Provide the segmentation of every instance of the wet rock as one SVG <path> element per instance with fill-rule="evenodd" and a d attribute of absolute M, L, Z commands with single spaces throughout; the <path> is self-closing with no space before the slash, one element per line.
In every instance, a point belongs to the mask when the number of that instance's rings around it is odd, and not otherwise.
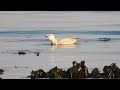
<path fill-rule="evenodd" d="M 47 78 L 62 78 L 66 77 L 65 74 L 66 72 L 56 66 L 57 67 L 55 67 L 50 70 L 49 71 L 48 73 L 47 71 Z"/>
<path fill-rule="evenodd" d="M 26 77 L 28 78 L 35 79 L 46 78 L 46 74 L 42 69 L 38 69 L 40 70 L 34 71 L 32 69 L 31 73 L 32 74 Z"/>
<path fill-rule="evenodd" d="M 39 53 L 37 53 L 37 56 L 39 56 Z"/>
<path fill-rule="evenodd" d="M 74 79 L 81 78 L 87 78 L 88 76 L 88 69 L 85 64 L 85 61 L 81 61 L 81 63 L 77 63 L 76 61 L 73 61 L 73 67 L 70 67 L 67 71 L 68 78 L 76 78 Z"/>
<path fill-rule="evenodd" d="M 0 74 L 3 74 L 4 70 L 2 69 L 0 69 Z"/>
<path fill-rule="evenodd" d="M 85 64 L 85 61 L 80 61 L 82 62 L 78 63 L 75 61 L 72 62 L 72 64 L 74 65 L 66 70 L 63 70 L 59 68 L 56 66 L 48 71 L 49 72 L 45 72 L 41 69 L 35 70 L 37 71 L 32 70 L 31 73 L 31 75 L 27 76 L 27 78 L 36 79 L 47 78 L 52 79 L 56 78 L 54 79 L 60 79 L 64 78 L 69 79 L 84 79 L 89 78 L 87 79 L 92 78 L 92 79 L 95 78 L 99 79 L 101 78 L 105 78 L 103 79 L 109 78 L 113 78 L 111 79 L 116 78 L 120 78 L 120 70 L 116 64 L 117 63 L 112 63 L 111 65 L 107 66 L 108 65 L 104 66 L 103 70 L 103 74 L 102 72 L 101 74 L 98 68 L 94 68 L 91 72 L 92 73 L 89 73 L 88 68 Z"/>
<path fill-rule="evenodd" d="M 83 78 L 87 78 L 88 76 L 88 72 L 89 74 L 88 69 L 89 68 L 85 65 L 85 61 L 81 61 L 81 66 L 82 70 Z"/>
<path fill-rule="evenodd" d="M 36 56 L 39 56 L 40 52 L 36 52 L 34 53 L 38 55 Z"/>
<path fill-rule="evenodd" d="M 19 51 L 18 54 L 21 55 L 25 55 L 26 53 L 22 51 Z"/>
<path fill-rule="evenodd" d="M 92 71 L 90 76 L 92 76 L 89 78 L 105 78 L 102 73 L 101 74 L 98 68 L 94 68 Z"/>
<path fill-rule="evenodd" d="M 75 61 L 72 62 L 73 66 L 73 67 L 77 65 L 77 62 Z"/>
<path fill-rule="evenodd" d="M 111 65 L 107 66 L 108 65 L 104 66 L 103 71 L 103 75 L 108 78 L 120 78 L 120 70 L 117 66 L 116 63 L 112 63 Z"/>

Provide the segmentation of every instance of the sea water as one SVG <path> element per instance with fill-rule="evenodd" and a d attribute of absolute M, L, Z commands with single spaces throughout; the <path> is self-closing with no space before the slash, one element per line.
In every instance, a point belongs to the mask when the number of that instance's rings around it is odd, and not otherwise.
<path fill-rule="evenodd" d="M 35 70 L 42 69 L 47 72 L 48 71 L 52 68 L 56 66 L 59 68 L 66 70 L 70 67 L 72 66 L 72 61 L 75 61 L 80 62 L 85 59 L 85 63 L 88 68 L 90 73 L 93 68 L 99 68 L 102 73 L 102 68 L 106 65 L 110 65 L 112 63 L 116 63 L 118 67 L 119 65 L 120 67 L 120 52 L 119 48 L 120 44 L 120 31 L 97 31 L 72 30 L 34 30 L 32 31 L 22 31 L 4 32 L 0 32 L 0 68 L 4 69 L 5 71 L 3 75 L 1 75 L 1 77 L 6 78 L 26 78 L 27 74 L 28 76 L 32 70 Z M 58 46 L 52 46 L 50 45 L 50 41 L 45 38 L 46 33 L 47 34 L 50 33 L 54 34 L 56 38 L 59 38 L 76 37 L 81 39 L 74 45 Z M 111 38 L 111 40 L 109 41 L 99 41 L 99 38 Z M 24 55 L 17 55 L 18 51 L 20 51 L 22 50 L 27 53 Z M 39 52 L 39 56 L 37 56 L 35 52 Z"/>
<path fill-rule="evenodd" d="M 71 12 L 63 11 L 59 12 L 59 11 L 20 11 L 22 12 L 17 11 L 13 12 L 14 11 L 0 11 L 0 69 L 4 69 L 4 74 L 0 75 L 3 79 L 26 79 L 26 77 L 30 75 L 31 71 L 34 70 L 42 69 L 46 72 L 47 72 L 51 69 L 56 66 L 59 68 L 66 70 L 70 67 L 72 67 L 72 62 L 76 60 L 79 64 L 83 59 L 85 62 L 85 64 L 88 68 L 90 74 L 92 69 L 97 68 L 102 72 L 105 65 L 109 65 L 112 63 L 116 63 L 116 64 L 120 69 L 120 12 L 104 11 L 69 11 Z M 54 34 L 56 38 L 80 38 L 80 40 L 74 45 L 56 46 L 52 46 L 50 45 L 50 41 L 45 38 L 46 33 L 47 34 Z M 99 41 L 99 38 L 111 38 L 111 40 L 107 41 Z M 24 55 L 19 55 L 18 52 L 22 51 L 27 53 Z M 36 52 L 40 54 L 37 56 Z"/>

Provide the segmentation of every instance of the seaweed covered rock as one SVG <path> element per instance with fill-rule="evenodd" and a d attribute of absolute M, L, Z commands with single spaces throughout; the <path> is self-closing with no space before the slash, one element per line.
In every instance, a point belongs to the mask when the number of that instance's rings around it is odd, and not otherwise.
<path fill-rule="evenodd" d="M 112 63 L 111 65 L 107 66 L 108 65 L 104 66 L 103 71 L 103 75 L 108 78 L 120 78 L 120 70 L 116 64 L 117 63 Z"/>
<path fill-rule="evenodd" d="M 71 67 L 67 70 L 67 74 L 68 78 L 77 78 L 75 79 L 80 78 L 87 78 L 88 76 L 88 69 L 86 65 L 85 66 L 85 61 L 81 61 L 81 63 L 77 63 L 76 61 L 73 61 L 73 67 Z"/>
<path fill-rule="evenodd" d="M 109 78 L 113 78 L 111 79 L 116 78 L 120 78 L 120 70 L 116 64 L 117 63 L 112 63 L 112 64 L 108 66 L 106 64 L 103 68 L 103 73 L 100 73 L 99 69 L 98 68 L 94 68 L 91 72 L 92 73 L 89 73 L 88 68 L 85 64 L 85 61 L 80 61 L 82 62 L 78 63 L 75 61 L 72 62 L 73 66 L 68 68 L 67 70 L 63 70 L 59 68 L 56 66 L 51 69 L 47 72 L 43 71 L 45 70 L 39 69 L 35 71 L 33 70 L 32 69 L 31 74 L 32 75 L 28 76 L 28 78 L 35 79 L 43 79 L 41 78 L 48 79 L 62 79 L 60 78 L 67 79 L 84 79 L 89 78 L 87 79 L 91 78 L 93 79 L 95 78 L 99 79 L 100 78 L 105 78 L 103 79 Z"/>

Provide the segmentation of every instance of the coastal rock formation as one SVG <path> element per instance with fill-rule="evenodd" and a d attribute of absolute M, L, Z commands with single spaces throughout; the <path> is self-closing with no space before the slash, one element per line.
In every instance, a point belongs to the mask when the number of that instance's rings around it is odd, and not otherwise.
<path fill-rule="evenodd" d="M 27 76 L 27 78 L 36 79 L 43 79 L 41 78 L 48 79 L 90 79 L 88 78 L 92 79 L 96 78 L 94 79 L 101 79 L 99 78 L 106 79 L 113 79 L 120 78 L 120 70 L 116 64 L 117 63 L 112 63 L 112 64 L 108 66 L 106 64 L 103 68 L 103 73 L 100 73 L 99 69 L 98 68 L 94 68 L 91 72 L 92 73 L 89 73 L 88 68 L 85 64 L 85 61 L 80 61 L 82 62 L 78 63 L 75 61 L 72 62 L 72 64 L 74 65 L 66 70 L 63 70 L 57 67 L 57 66 L 51 69 L 47 72 L 45 72 L 45 71 L 41 69 L 34 71 L 32 69 L 31 74 L 32 75 Z"/>

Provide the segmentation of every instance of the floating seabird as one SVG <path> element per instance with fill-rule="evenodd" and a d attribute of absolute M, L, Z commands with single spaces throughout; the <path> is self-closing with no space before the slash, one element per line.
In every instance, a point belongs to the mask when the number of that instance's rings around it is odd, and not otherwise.
<path fill-rule="evenodd" d="M 52 34 L 48 34 L 44 37 L 48 38 L 48 40 L 50 40 L 52 45 L 56 45 L 65 44 L 73 44 L 79 40 L 79 38 L 66 38 L 60 39 L 54 38 L 56 37 Z"/>

